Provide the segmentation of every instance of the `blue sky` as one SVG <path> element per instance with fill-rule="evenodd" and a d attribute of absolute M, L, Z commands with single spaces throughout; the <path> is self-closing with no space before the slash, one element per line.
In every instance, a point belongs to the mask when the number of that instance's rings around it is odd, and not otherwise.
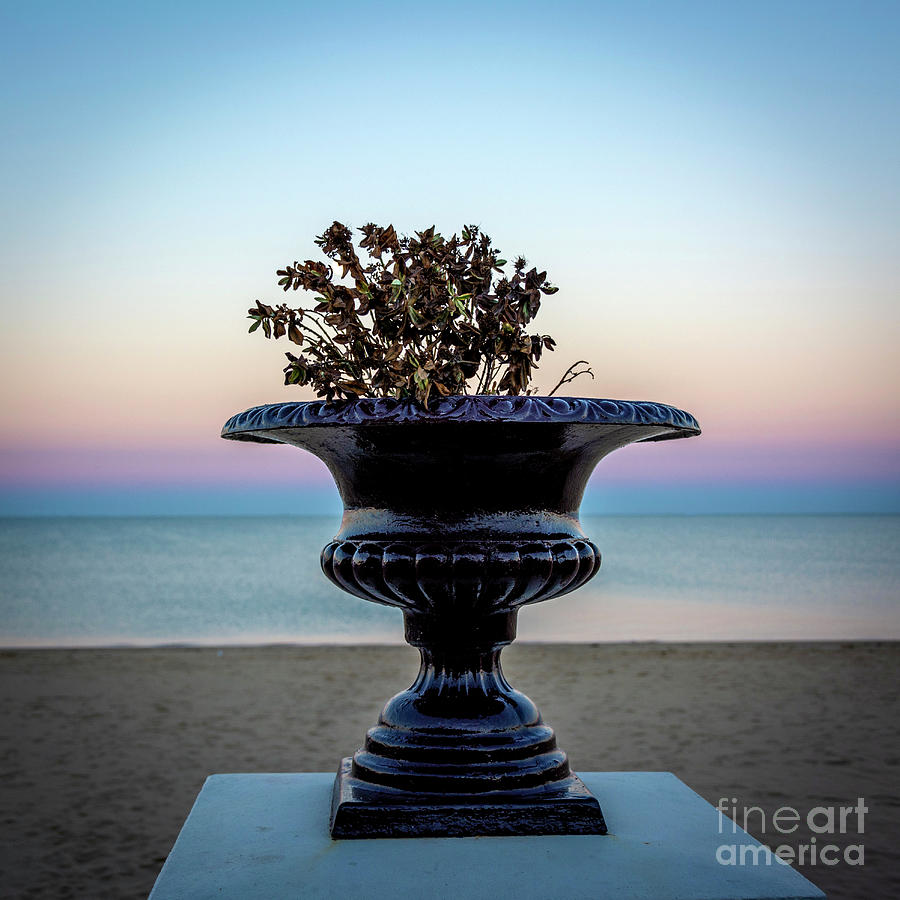
<path fill-rule="evenodd" d="M 591 497 L 617 497 L 610 511 L 900 511 L 900 419 L 897 406 L 900 267 L 900 3 L 767 3 L 417 4 L 51 3 L 6 4 L 0 13 L 2 254 L 0 297 L 8 324 L 0 340 L 0 512 L 280 511 L 293 490 L 314 506 L 331 503 L 321 470 L 298 456 L 296 477 L 264 448 L 218 446 L 218 428 L 231 413 L 253 404 L 305 396 L 280 387 L 281 348 L 246 337 L 242 316 L 250 299 L 275 297 L 271 274 L 280 263 L 313 254 L 312 237 L 332 220 L 393 222 L 403 232 L 435 223 L 447 233 L 474 219 L 505 249 L 532 257 L 562 287 L 538 320 L 560 346 L 539 374 L 548 387 L 572 359 L 589 358 L 598 377 L 580 388 L 586 395 L 661 400 L 691 410 L 705 428 L 700 442 L 611 465 L 608 485 L 599 471 Z"/>

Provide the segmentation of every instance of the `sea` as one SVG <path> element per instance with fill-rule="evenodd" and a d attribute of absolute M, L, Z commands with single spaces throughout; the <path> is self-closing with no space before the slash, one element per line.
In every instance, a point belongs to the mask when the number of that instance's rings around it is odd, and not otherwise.
<path fill-rule="evenodd" d="M 351 597 L 327 582 L 319 567 L 319 553 L 340 525 L 335 517 L 249 517 L 47 518 L 0 519 L 0 647 L 194 646 L 281 644 L 402 643 L 402 616 L 397 610 Z M 900 639 L 900 516 L 668 516 L 584 517 L 584 532 L 600 547 L 603 559 L 599 573 L 582 589 L 554 600 L 525 607 L 519 615 L 519 638 L 527 641 L 568 642 Z"/>

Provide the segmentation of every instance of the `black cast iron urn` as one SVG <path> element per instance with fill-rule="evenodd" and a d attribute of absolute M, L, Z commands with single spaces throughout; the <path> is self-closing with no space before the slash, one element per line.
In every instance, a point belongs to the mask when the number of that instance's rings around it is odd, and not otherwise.
<path fill-rule="evenodd" d="M 323 571 L 337 586 L 361 598 L 403 609 L 407 642 L 420 649 L 421 667 L 414 685 L 389 700 L 361 749 L 340 763 L 330 812 L 333 838 L 548 834 L 602 834 L 607 831 L 599 804 L 574 772 L 533 702 L 506 682 L 499 663 L 501 649 L 514 640 L 518 608 L 575 590 L 591 578 L 600 567 L 600 552 L 579 527 L 578 511 L 587 480 L 600 458 L 630 443 L 687 437 L 700 433 L 696 420 L 688 413 L 657 403 L 546 397 L 455 396 L 432 401 L 427 409 L 412 401 L 365 399 L 337 403 L 299 402 L 255 407 L 228 420 L 221 436 L 234 440 L 292 444 L 310 451 L 327 463 L 345 504 L 341 529 L 320 555 Z"/>

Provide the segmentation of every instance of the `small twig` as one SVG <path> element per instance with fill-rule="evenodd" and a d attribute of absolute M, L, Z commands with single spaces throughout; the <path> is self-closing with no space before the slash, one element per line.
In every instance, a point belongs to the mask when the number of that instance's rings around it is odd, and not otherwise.
<path fill-rule="evenodd" d="M 594 375 L 587 361 L 583 360 L 578 360 L 569 367 L 554 388 L 549 392 L 548 396 L 552 396 L 558 389 L 581 375 L 589 375 L 594 380 Z M 574 371 L 579 364 L 588 367 L 580 371 Z"/>
<path fill-rule="evenodd" d="M 485 357 L 483 368 L 476 389 L 476 394 L 483 394 L 489 392 L 491 381 L 493 379 L 495 367 L 495 354 Z"/>

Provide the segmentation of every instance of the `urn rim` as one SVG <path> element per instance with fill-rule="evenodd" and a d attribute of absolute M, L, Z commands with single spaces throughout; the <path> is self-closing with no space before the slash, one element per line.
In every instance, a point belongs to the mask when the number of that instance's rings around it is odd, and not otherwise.
<path fill-rule="evenodd" d="M 226 439 L 270 443 L 281 442 L 264 436 L 261 432 L 308 427 L 371 426 L 425 424 L 484 423 L 581 425 L 666 427 L 671 430 L 646 439 L 655 441 L 688 437 L 700 434 L 699 424 L 691 413 L 663 403 L 594 398 L 523 395 L 456 395 L 433 399 L 427 408 L 414 400 L 369 397 L 331 402 L 322 400 L 285 402 L 255 406 L 233 416 L 223 426 L 221 437 Z"/>

